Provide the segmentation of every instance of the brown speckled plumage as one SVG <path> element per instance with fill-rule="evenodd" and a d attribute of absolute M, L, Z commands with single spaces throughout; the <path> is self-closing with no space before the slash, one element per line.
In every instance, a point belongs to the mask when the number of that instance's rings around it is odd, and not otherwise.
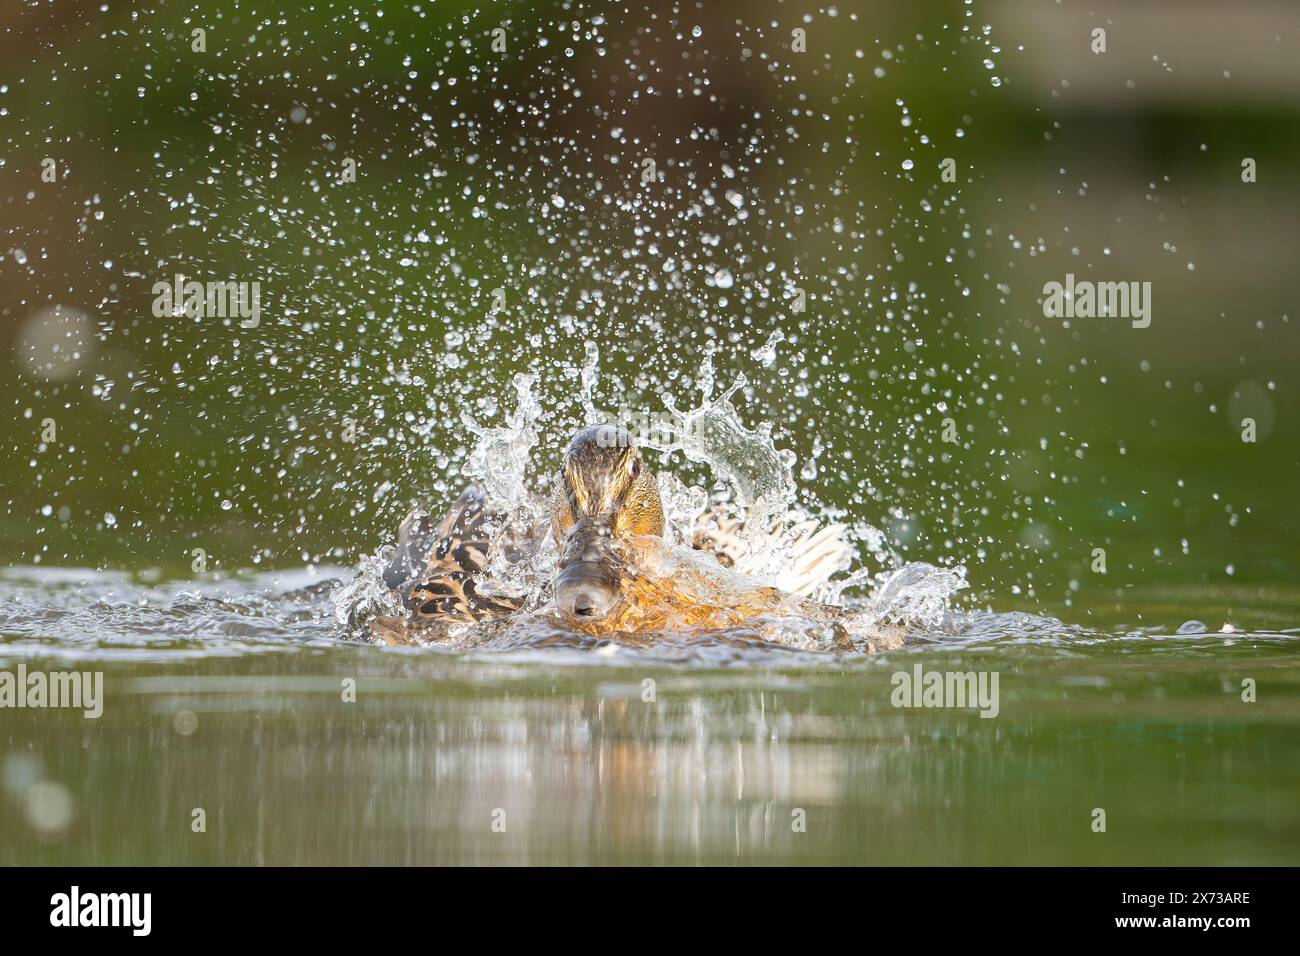
<path fill-rule="evenodd" d="M 505 515 L 489 508 L 481 488 L 467 487 L 440 521 L 417 509 L 401 524 L 396 555 L 384 573 L 385 584 L 397 593 L 407 615 L 371 621 L 371 636 L 384 644 L 403 645 L 425 643 L 458 626 L 502 620 L 520 612 L 523 598 L 497 593 L 487 585 L 488 554 L 495 536 L 505 533 Z M 564 556 L 564 546 L 574 546 L 575 522 L 589 527 L 596 518 L 609 540 L 628 542 L 643 536 L 657 537 L 663 534 L 664 522 L 657 482 L 643 466 L 639 450 L 624 432 L 600 426 L 581 430 L 570 445 L 551 500 L 550 531 Z M 813 523 L 798 526 L 790 553 L 790 566 L 776 582 L 780 587 L 760 586 L 774 595 L 756 603 L 754 607 L 771 605 L 782 591 L 805 596 L 847 562 L 849 550 L 838 525 L 818 531 Z M 712 554 L 722 566 L 746 574 L 749 552 L 745 522 L 716 511 L 706 514 L 689 536 L 694 549 Z M 522 540 L 514 537 L 497 543 L 509 561 L 534 555 L 545 531 L 535 527 Z M 652 590 L 663 597 L 665 613 L 671 611 L 672 587 L 663 581 Z M 742 618 L 747 608 L 735 607 L 732 614 L 710 613 L 710 622 Z M 648 621 L 658 619 L 642 607 L 641 614 Z M 611 617 L 610 627 L 625 616 Z"/>

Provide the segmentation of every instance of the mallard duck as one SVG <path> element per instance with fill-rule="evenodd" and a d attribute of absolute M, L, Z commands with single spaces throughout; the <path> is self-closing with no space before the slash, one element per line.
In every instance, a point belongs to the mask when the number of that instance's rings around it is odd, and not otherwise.
<path fill-rule="evenodd" d="M 811 521 L 790 529 L 787 567 L 774 581 L 749 577 L 746 523 L 717 509 L 704 513 L 687 538 L 696 554 L 713 559 L 691 563 L 666 546 L 664 510 L 658 485 L 630 433 L 614 426 L 591 426 L 578 431 L 568 446 L 549 501 L 549 523 L 521 532 L 510 527 L 505 514 L 491 507 L 480 487 L 468 487 L 440 520 L 418 509 L 410 513 L 399 528 L 396 553 L 383 573 L 384 584 L 396 594 L 406 615 L 378 617 L 369 624 L 372 639 L 388 645 L 419 645 L 446 633 L 450 627 L 495 621 L 521 614 L 525 599 L 494 587 L 487 568 L 493 543 L 508 563 L 536 555 L 548 533 L 558 549 L 551 605 L 544 611 L 558 617 L 566 627 L 593 635 L 655 631 L 673 627 L 717 628 L 738 625 L 766 613 L 807 613 L 814 606 L 807 596 L 848 563 L 852 553 L 839 525 L 819 529 Z M 834 621 L 849 615 L 837 606 L 815 605 L 821 617 Z M 855 646 L 845 636 L 841 646 Z"/>

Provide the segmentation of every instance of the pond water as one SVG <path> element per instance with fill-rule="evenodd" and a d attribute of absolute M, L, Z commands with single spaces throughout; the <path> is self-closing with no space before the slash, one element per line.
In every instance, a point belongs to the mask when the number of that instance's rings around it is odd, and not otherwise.
<path fill-rule="evenodd" d="M 607 642 L 585 649 L 557 646 L 474 652 L 372 647 L 341 638 L 329 594 L 347 569 L 256 575 L 201 586 L 85 571 L 14 568 L 0 578 L 3 669 L 99 671 L 104 674 L 103 715 L 90 720 L 74 709 L 8 710 L 0 726 L 5 793 L 0 801 L 0 864 L 341 864 L 380 863 L 1291 864 L 1300 852 L 1300 635 L 1295 628 L 1219 634 L 1217 626 L 1101 632 L 1022 613 L 959 612 L 940 633 L 913 634 L 914 646 L 877 655 L 804 652 L 727 637 L 646 648 Z M 925 671 L 998 673 L 998 711 L 988 719 L 975 708 L 894 707 L 895 673 Z M 1256 682 L 1256 702 L 1241 700 L 1246 677 Z M 1105 811 L 1105 832 L 1094 832 L 1097 808 Z"/>

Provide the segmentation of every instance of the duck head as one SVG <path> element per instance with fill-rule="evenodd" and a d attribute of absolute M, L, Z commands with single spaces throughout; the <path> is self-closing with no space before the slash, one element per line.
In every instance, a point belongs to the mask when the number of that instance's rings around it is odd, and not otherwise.
<path fill-rule="evenodd" d="M 641 453 L 628 431 L 612 426 L 591 426 L 578 431 L 567 448 L 551 506 L 552 531 L 560 552 L 555 585 L 555 603 L 562 613 L 588 623 L 603 619 L 618 605 L 626 564 L 624 544 L 641 535 L 661 536 L 664 529 L 663 511 L 657 484 L 642 461 Z"/>

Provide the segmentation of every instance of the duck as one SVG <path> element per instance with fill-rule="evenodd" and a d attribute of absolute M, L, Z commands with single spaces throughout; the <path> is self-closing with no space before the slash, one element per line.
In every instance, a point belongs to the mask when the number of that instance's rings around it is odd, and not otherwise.
<path fill-rule="evenodd" d="M 743 626 L 765 616 L 786 614 L 825 620 L 837 648 L 874 650 L 897 642 L 878 630 L 865 641 L 850 638 L 851 611 L 810 597 L 852 560 L 852 551 L 843 525 L 803 521 L 787 529 L 780 522 L 761 529 L 767 536 L 785 535 L 787 561 L 776 577 L 754 575 L 750 522 L 720 506 L 706 509 L 683 537 L 689 552 L 669 546 L 661 489 L 633 435 L 616 425 L 591 425 L 578 430 L 568 444 L 541 519 L 520 530 L 477 484 L 467 487 L 441 517 L 416 507 L 399 526 L 395 551 L 381 577 L 400 613 L 376 616 L 368 625 L 371 642 L 395 647 L 426 646 L 468 626 L 511 621 L 529 613 L 526 596 L 494 579 L 492 554 L 508 566 L 533 559 L 550 540 L 557 553 L 549 603 L 540 611 L 562 627 L 594 636 L 661 634 L 676 629 L 716 629 Z"/>

